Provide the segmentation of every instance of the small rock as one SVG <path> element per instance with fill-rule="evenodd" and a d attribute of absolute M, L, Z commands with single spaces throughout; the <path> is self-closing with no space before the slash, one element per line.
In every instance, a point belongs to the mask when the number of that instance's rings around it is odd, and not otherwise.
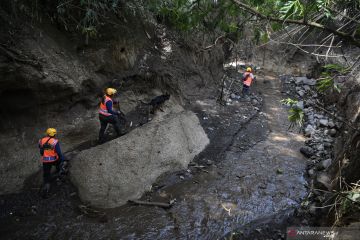
<path fill-rule="evenodd" d="M 259 102 L 255 99 L 254 99 L 251 101 L 252 105 L 257 105 Z"/>
<path fill-rule="evenodd" d="M 335 136 L 337 132 L 336 129 L 331 129 L 329 132 L 330 136 L 334 137 Z"/>
<path fill-rule="evenodd" d="M 237 98 L 235 97 L 237 96 L 233 93 L 229 96 L 233 99 Z"/>
<path fill-rule="evenodd" d="M 298 108 L 303 109 L 304 109 L 304 101 L 299 101 L 296 105 Z"/>
<path fill-rule="evenodd" d="M 257 111 L 261 110 L 257 107 L 255 107 L 253 108 Z"/>
<path fill-rule="evenodd" d="M 316 188 L 323 190 L 331 190 L 331 180 L 327 174 L 323 172 L 322 172 L 317 175 L 317 177 L 315 183 L 314 183 Z"/>
<path fill-rule="evenodd" d="M 183 180 L 184 178 L 185 177 L 181 175 L 181 176 L 178 177 Z"/>
<path fill-rule="evenodd" d="M 305 136 L 308 137 L 312 136 L 315 132 L 315 129 L 312 125 L 308 124 L 304 131 L 305 131 Z"/>
<path fill-rule="evenodd" d="M 279 168 L 276 170 L 277 175 L 278 174 L 283 174 L 283 170 Z"/>
<path fill-rule="evenodd" d="M 315 86 L 314 85 L 316 84 L 316 80 L 312 79 L 306 79 L 308 78 L 304 79 L 303 79 L 302 83 L 305 85 Z"/>
<path fill-rule="evenodd" d="M 319 122 L 321 126 L 327 127 L 328 125 L 328 120 L 326 119 L 320 119 Z"/>
<path fill-rule="evenodd" d="M 305 91 L 310 91 L 311 88 L 307 85 L 304 85 L 303 87 Z"/>
<path fill-rule="evenodd" d="M 326 169 L 331 165 L 332 159 L 327 159 L 325 160 L 324 160 L 320 163 L 323 168 Z"/>
<path fill-rule="evenodd" d="M 301 97 L 303 97 L 305 95 L 305 91 L 301 90 L 296 93 Z"/>
<path fill-rule="evenodd" d="M 300 151 L 304 156 L 308 158 L 312 156 L 313 154 L 314 156 L 314 152 L 312 148 L 305 146 L 306 147 L 302 147 L 301 146 Z"/>
<path fill-rule="evenodd" d="M 328 126 L 330 128 L 334 128 L 335 127 L 335 123 L 331 121 L 329 121 Z"/>
<path fill-rule="evenodd" d="M 314 176 L 314 172 L 315 174 L 314 169 L 310 169 L 308 170 L 308 174 L 310 177 Z"/>
<path fill-rule="evenodd" d="M 307 78 L 305 77 L 295 77 L 295 81 L 296 85 L 299 85 L 303 83 L 303 82 L 307 80 Z"/>
<path fill-rule="evenodd" d="M 309 209 L 309 213 L 313 215 L 315 215 L 317 210 L 316 206 L 317 205 L 313 204 L 311 205 L 310 205 Z"/>
<path fill-rule="evenodd" d="M 325 145 L 321 144 L 317 146 L 317 150 L 319 151 L 323 151 L 324 150 L 324 146 Z"/>
<path fill-rule="evenodd" d="M 209 165 L 213 165 L 213 161 L 211 160 L 207 160 L 206 164 Z"/>

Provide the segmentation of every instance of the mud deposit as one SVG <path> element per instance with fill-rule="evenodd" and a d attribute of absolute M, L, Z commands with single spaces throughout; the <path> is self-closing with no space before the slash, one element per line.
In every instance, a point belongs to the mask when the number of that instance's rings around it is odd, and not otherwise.
<path fill-rule="evenodd" d="M 306 194 L 306 182 L 303 175 L 307 163 L 298 150 L 302 145 L 304 140 L 299 133 L 286 131 L 288 126 L 286 109 L 280 105 L 281 94 L 280 81 L 274 76 L 259 76 L 255 87 L 260 93 L 263 102 L 258 111 L 251 102 L 241 101 L 234 101 L 228 106 L 219 105 L 214 98 L 191 103 L 191 108 L 196 112 L 211 141 L 210 145 L 196 159 L 187 170 L 162 176 L 153 186 L 152 191 L 144 195 L 142 199 L 163 202 L 176 199 L 174 205 L 168 210 L 156 207 L 127 205 L 114 209 L 96 209 L 86 208 L 86 204 L 79 201 L 74 187 L 66 181 L 53 189 L 54 195 L 50 198 L 45 200 L 38 198 L 36 186 L 30 182 L 22 193 L 0 196 L 0 222 L 2 239 L 220 239 L 236 231 L 238 239 L 250 238 L 240 234 L 260 233 L 264 229 L 258 229 L 257 222 L 266 221 L 270 226 L 292 214 Z M 284 232 L 279 231 L 277 235 L 269 236 L 276 239 L 284 237 Z M 245 226 L 250 226 L 245 233 L 239 230 Z M 279 224 L 278 228 L 283 230 L 284 226 Z"/>

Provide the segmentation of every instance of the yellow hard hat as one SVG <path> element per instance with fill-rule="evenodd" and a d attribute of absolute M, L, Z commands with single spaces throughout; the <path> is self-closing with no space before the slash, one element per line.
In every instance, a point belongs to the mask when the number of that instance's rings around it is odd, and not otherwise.
<path fill-rule="evenodd" d="M 55 136 L 57 132 L 56 129 L 52 128 L 48 128 L 46 131 L 46 134 L 51 137 Z"/>
<path fill-rule="evenodd" d="M 248 72 L 252 72 L 252 68 L 251 67 L 247 67 L 246 71 Z"/>
<path fill-rule="evenodd" d="M 105 92 L 106 94 L 110 96 L 116 94 L 117 92 L 117 90 L 113 88 L 107 88 Z"/>

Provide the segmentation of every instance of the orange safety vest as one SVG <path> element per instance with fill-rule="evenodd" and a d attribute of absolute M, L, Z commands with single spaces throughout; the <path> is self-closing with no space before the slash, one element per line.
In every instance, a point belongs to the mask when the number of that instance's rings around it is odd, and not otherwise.
<path fill-rule="evenodd" d="M 251 78 L 251 73 L 249 72 L 245 72 L 243 75 L 243 79 L 245 79 L 243 82 L 243 84 L 247 85 L 245 86 L 250 86 L 253 80 L 252 76 Z"/>
<path fill-rule="evenodd" d="M 113 114 L 109 113 L 106 107 L 106 103 L 109 101 L 113 102 L 111 101 L 113 100 L 109 97 L 105 95 L 105 99 L 104 103 L 102 100 L 100 104 L 99 114 L 101 114 L 105 116 L 109 116 Z"/>
<path fill-rule="evenodd" d="M 43 155 L 41 159 L 41 160 L 43 163 L 54 162 L 58 160 L 60 158 L 55 150 L 55 147 L 58 142 L 58 140 L 54 138 L 49 137 L 45 137 L 41 139 L 40 138 L 39 145 L 41 149 L 42 147 L 43 151 Z"/>

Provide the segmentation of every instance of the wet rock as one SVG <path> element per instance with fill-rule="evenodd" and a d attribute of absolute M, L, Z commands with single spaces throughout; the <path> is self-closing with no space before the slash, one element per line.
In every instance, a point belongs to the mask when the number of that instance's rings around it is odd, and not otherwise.
<path fill-rule="evenodd" d="M 107 208 L 119 206 L 125 203 L 129 200 L 139 198 L 145 191 L 149 190 L 153 182 L 162 174 L 169 171 L 174 171 L 185 169 L 191 160 L 205 148 L 209 141 L 195 114 L 189 111 L 183 111 L 176 114 L 173 114 L 160 120 L 156 118 L 150 123 L 134 130 L 124 136 L 86 150 L 82 151 L 72 160 L 71 179 L 78 189 L 80 198 L 84 201 L 90 202 L 94 206 Z M 101 161 L 102 165 L 98 165 Z"/>
<path fill-rule="evenodd" d="M 322 126 L 327 127 L 328 126 L 328 122 L 330 122 L 326 119 L 321 119 L 319 120 L 320 126 Z"/>
<path fill-rule="evenodd" d="M 314 152 L 313 149 L 307 146 L 303 147 L 302 148 L 301 146 L 300 151 L 304 156 L 308 158 L 312 156 L 313 154 L 314 156 Z"/>

